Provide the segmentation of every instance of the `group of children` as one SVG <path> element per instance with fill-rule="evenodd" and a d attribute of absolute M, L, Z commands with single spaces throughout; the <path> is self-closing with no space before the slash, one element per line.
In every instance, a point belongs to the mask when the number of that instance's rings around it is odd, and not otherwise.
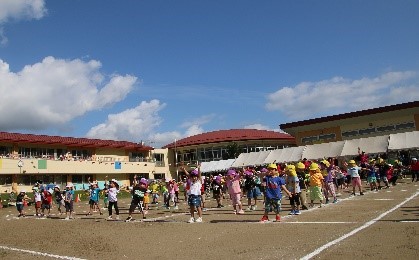
<path fill-rule="evenodd" d="M 224 175 L 211 176 L 207 178 L 201 175 L 200 166 L 189 172 L 182 165 L 180 169 L 186 177 L 183 182 L 177 182 L 169 179 L 159 182 L 153 180 L 149 183 L 146 179 L 134 177 L 131 189 L 132 200 L 128 212 L 127 222 L 132 220 L 132 215 L 137 207 L 145 220 L 151 196 L 153 203 L 158 204 L 158 199 L 162 194 L 165 208 L 170 209 L 171 204 L 178 209 L 180 187 L 183 187 L 190 212 L 189 223 L 202 222 L 202 213 L 205 209 L 205 201 L 208 190 L 212 190 L 212 194 L 217 203 L 217 208 L 223 208 L 222 201 L 228 196 L 234 209 L 234 214 L 245 214 L 242 202 L 242 194 L 246 194 L 247 200 L 247 211 L 256 210 L 258 198 L 263 195 L 264 213 L 260 222 L 269 221 L 268 214 L 273 211 L 275 215 L 275 221 L 280 221 L 280 213 L 282 204 L 283 192 L 288 196 L 291 207 L 290 215 L 300 215 L 301 211 L 313 207 L 315 201 L 320 201 L 319 207 L 330 202 L 337 203 L 337 189 L 347 189 L 350 182 L 352 186 L 352 196 L 354 196 L 357 188 L 360 195 L 364 195 L 361 179 L 362 175 L 365 175 L 372 191 L 377 191 L 382 188 L 381 180 L 388 189 L 389 183 L 396 184 L 398 168 L 379 158 L 359 161 L 359 167 L 355 160 L 344 162 L 342 168 L 338 167 L 333 159 L 324 159 L 317 162 L 304 160 L 295 164 L 270 164 L 265 168 L 230 169 Z M 50 210 L 54 199 L 60 215 L 63 213 L 61 207 L 65 208 L 66 220 L 73 218 L 73 205 L 75 197 L 72 184 L 67 185 L 65 191 L 61 191 L 59 186 L 48 189 L 41 185 L 37 184 L 33 188 L 36 217 L 42 218 L 50 216 Z M 89 192 L 89 212 L 85 215 L 90 215 L 98 210 L 100 215 L 103 214 L 99 205 L 100 192 L 103 192 L 105 198 L 104 202 L 109 214 L 108 220 L 119 220 L 119 213 L 118 200 L 119 186 L 116 180 L 112 179 L 109 183 L 105 182 L 105 187 L 102 191 L 96 182 L 92 182 L 88 179 L 90 185 Z M 29 200 L 25 191 L 21 191 L 16 198 L 16 205 L 19 212 L 19 217 L 24 216 L 24 204 Z M 419 167 L 414 157 L 412 171 Z M 116 215 L 112 217 L 114 208 Z M 310 202 L 306 203 L 308 197 Z"/>

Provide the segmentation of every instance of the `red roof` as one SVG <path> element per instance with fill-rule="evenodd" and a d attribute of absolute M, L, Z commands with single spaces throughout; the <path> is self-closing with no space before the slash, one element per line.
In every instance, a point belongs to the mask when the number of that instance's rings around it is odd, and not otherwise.
<path fill-rule="evenodd" d="M 192 136 L 176 141 L 176 146 L 179 147 L 194 145 L 232 141 L 260 140 L 282 140 L 293 141 L 296 139 L 289 134 L 271 131 L 264 130 L 250 129 L 233 129 L 229 130 L 221 130 L 210 132 L 200 134 Z M 172 148 L 176 147 L 174 142 L 162 147 L 165 148 Z"/>
<path fill-rule="evenodd" d="M 152 150 L 153 148 L 132 142 L 122 141 L 104 140 L 98 139 L 78 138 L 70 137 L 50 136 L 44 135 L 24 134 L 16 133 L 0 132 L 0 142 L 22 143 L 26 143 L 52 145 L 63 145 L 68 147 L 91 148 L 113 148 L 129 150 Z"/>
<path fill-rule="evenodd" d="M 280 124 L 280 129 L 284 130 L 290 128 L 308 125 L 327 122 L 357 117 L 371 115 L 380 113 L 389 112 L 396 110 L 400 110 L 419 107 L 419 101 L 415 101 L 411 102 L 376 108 L 358 111 L 347 113 L 329 116 L 312 119 L 282 124 Z"/>

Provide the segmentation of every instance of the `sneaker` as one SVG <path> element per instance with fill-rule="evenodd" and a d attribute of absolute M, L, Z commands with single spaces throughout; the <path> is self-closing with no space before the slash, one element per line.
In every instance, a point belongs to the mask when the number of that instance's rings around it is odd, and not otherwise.
<path fill-rule="evenodd" d="M 322 208 L 324 205 L 325 204 L 321 203 L 318 208 Z"/>
<path fill-rule="evenodd" d="M 307 206 L 303 205 L 302 208 L 302 210 L 308 210 Z"/>
<path fill-rule="evenodd" d="M 360 195 L 364 195 L 364 193 L 362 192 L 360 192 Z"/>
<path fill-rule="evenodd" d="M 112 220 L 112 216 L 108 216 L 107 219 L 108 220 Z"/>
<path fill-rule="evenodd" d="M 202 223 L 202 219 L 203 218 L 199 217 L 195 220 L 195 222 L 200 223 Z"/>
<path fill-rule="evenodd" d="M 203 208 L 202 211 L 205 212 L 207 211 L 207 208 Z"/>
<path fill-rule="evenodd" d="M 295 215 L 295 211 L 293 210 L 287 215 Z"/>
<path fill-rule="evenodd" d="M 145 215 L 148 214 L 148 210 L 144 210 L 144 213 Z"/>
<path fill-rule="evenodd" d="M 120 219 L 119 215 L 116 215 L 116 220 L 119 220 Z"/>
<path fill-rule="evenodd" d="M 252 207 L 251 206 L 247 208 L 246 211 L 252 211 Z"/>
<path fill-rule="evenodd" d="M 236 213 L 238 214 L 244 214 L 244 212 L 245 211 L 241 210 Z"/>
<path fill-rule="evenodd" d="M 329 204 L 329 200 L 327 198 L 326 203 L 327 204 Z"/>
<path fill-rule="evenodd" d="M 333 203 L 337 203 L 337 199 L 335 199 L 334 198 Z"/>
<path fill-rule="evenodd" d="M 177 205 L 176 207 L 175 205 L 174 210 L 178 210 L 179 209 Z"/>
<path fill-rule="evenodd" d="M 280 218 L 282 218 L 280 216 L 276 216 L 275 220 L 276 222 L 280 222 Z"/>
<path fill-rule="evenodd" d="M 126 220 L 124 221 L 129 222 L 132 220 L 132 217 L 130 216 L 129 217 L 128 216 Z"/>
<path fill-rule="evenodd" d="M 356 194 L 355 193 L 351 193 L 350 197 L 351 196 L 355 196 Z"/>
<path fill-rule="evenodd" d="M 298 210 L 297 210 L 293 213 L 296 215 L 300 215 L 302 213 Z"/>
<path fill-rule="evenodd" d="M 192 217 L 191 217 L 188 222 L 189 223 L 194 223 L 195 221 L 196 220 Z"/>
<path fill-rule="evenodd" d="M 217 208 L 222 208 L 222 205 L 218 205 Z"/>
<path fill-rule="evenodd" d="M 263 222 L 268 222 L 269 220 L 267 216 L 263 216 L 260 221 L 260 222 L 265 223 Z"/>
<path fill-rule="evenodd" d="M 257 209 L 257 205 L 253 205 L 252 207 L 254 211 L 255 210 Z"/>
<path fill-rule="evenodd" d="M 69 220 L 71 218 L 67 217 L 63 220 Z"/>

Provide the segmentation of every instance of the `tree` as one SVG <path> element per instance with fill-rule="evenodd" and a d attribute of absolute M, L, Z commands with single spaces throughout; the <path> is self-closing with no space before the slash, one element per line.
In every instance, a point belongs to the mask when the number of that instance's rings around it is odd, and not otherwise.
<path fill-rule="evenodd" d="M 227 145 L 226 150 L 227 148 L 227 153 L 225 154 L 223 154 L 223 159 L 234 159 L 240 154 L 238 144 L 234 142 L 230 143 L 232 144 Z"/>

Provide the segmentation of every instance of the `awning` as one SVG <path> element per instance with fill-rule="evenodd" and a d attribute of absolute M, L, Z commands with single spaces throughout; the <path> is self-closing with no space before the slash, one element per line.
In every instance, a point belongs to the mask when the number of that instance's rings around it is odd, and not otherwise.
<path fill-rule="evenodd" d="M 265 160 L 269 155 L 272 151 L 261 151 L 260 153 L 259 151 L 259 155 L 258 157 L 254 163 L 255 166 L 259 166 L 263 165 Z"/>
<path fill-rule="evenodd" d="M 244 167 L 248 156 L 249 156 L 250 153 L 241 153 L 238 157 L 234 162 L 232 165 L 232 167 L 236 167 L 236 168 L 240 167 Z"/>
<path fill-rule="evenodd" d="M 332 157 L 337 157 L 341 155 L 344 145 L 345 141 L 336 141 L 338 142 L 323 143 L 321 144 L 307 145 L 306 148 L 302 154 L 302 158 L 306 158 L 310 160 L 317 159 Z"/>
<path fill-rule="evenodd" d="M 414 132 L 409 132 L 394 134 L 390 134 L 388 150 L 394 150 L 411 149 L 415 149 L 419 148 L 419 131 L 412 131 Z"/>
<path fill-rule="evenodd" d="M 388 143 L 389 137 L 389 135 L 385 135 L 383 136 L 371 137 L 367 138 L 363 138 L 350 140 L 346 140 L 342 150 L 341 156 L 353 156 L 358 155 L 358 147 L 363 151 L 367 153 L 368 154 L 379 153 L 383 153 L 387 152 Z"/>
<path fill-rule="evenodd" d="M 252 152 L 247 154 L 249 155 L 247 156 L 245 162 L 244 160 L 243 166 L 251 166 L 255 165 L 256 160 L 257 160 L 260 154 L 260 152 Z"/>
<path fill-rule="evenodd" d="M 303 152 L 306 147 L 307 146 L 301 146 L 297 147 L 290 147 L 282 149 L 272 150 L 264 161 L 264 164 L 274 163 L 274 162 L 278 163 L 289 162 L 293 162 L 300 161 L 302 157 L 301 157 Z"/>
<path fill-rule="evenodd" d="M 227 160 L 214 161 L 206 162 L 202 162 L 201 165 L 201 172 L 206 173 L 211 172 L 224 171 L 230 168 L 233 163 L 236 160 L 234 159 L 229 159 Z"/>

